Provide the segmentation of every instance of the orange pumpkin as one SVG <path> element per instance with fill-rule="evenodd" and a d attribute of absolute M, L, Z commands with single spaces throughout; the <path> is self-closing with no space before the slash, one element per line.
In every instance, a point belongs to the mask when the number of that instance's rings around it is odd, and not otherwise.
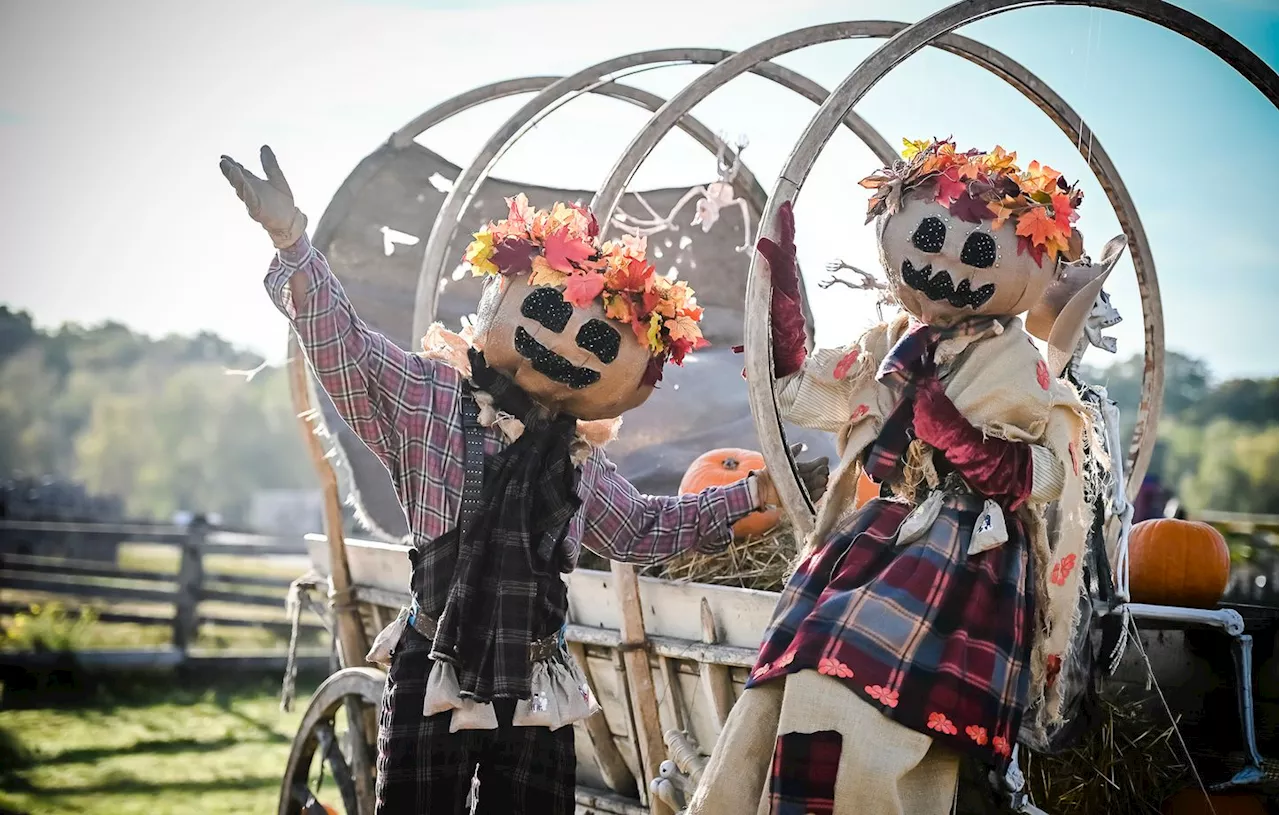
<path fill-rule="evenodd" d="M 1167 799 L 1162 808 L 1162 815 L 1209 815 L 1214 812 L 1218 815 L 1265 815 L 1266 809 L 1259 796 L 1249 793 L 1211 793 L 1207 796 L 1197 787 L 1187 787 Z"/>
<path fill-rule="evenodd" d="M 865 472 L 860 472 L 856 488 L 854 506 L 858 509 L 873 499 L 880 497 L 881 486 L 870 478 Z"/>
<path fill-rule="evenodd" d="M 1136 602 L 1206 608 L 1215 607 L 1228 585 L 1230 566 L 1229 550 L 1223 536 L 1206 523 L 1163 518 L 1144 521 L 1134 525 L 1131 531 L 1129 544 L 1131 597 Z"/>
<path fill-rule="evenodd" d="M 744 478 L 752 471 L 763 469 L 765 465 L 762 455 L 755 451 L 733 448 L 722 448 L 709 451 L 700 456 L 689 466 L 680 483 L 679 490 L 682 494 L 695 494 L 708 487 L 729 485 Z M 748 538 L 762 535 L 773 529 L 779 521 L 780 515 L 778 510 L 767 510 L 754 512 L 733 525 L 733 531 L 736 538 Z"/>

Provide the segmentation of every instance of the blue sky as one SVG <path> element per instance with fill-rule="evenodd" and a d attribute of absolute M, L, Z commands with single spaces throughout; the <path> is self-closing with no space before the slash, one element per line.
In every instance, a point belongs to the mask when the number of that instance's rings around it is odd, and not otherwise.
<path fill-rule="evenodd" d="M 151 334 L 209 329 L 278 360 L 285 330 L 259 285 L 271 249 L 229 192 L 215 165 L 224 151 L 250 164 L 260 143 L 272 143 L 313 225 L 347 173 L 394 130 L 425 109 L 473 86 L 521 75 L 567 73 L 621 53 L 670 46 L 741 48 L 790 29 L 844 19 L 915 20 L 945 5 L 937 0 L 744 2 L 454 1 L 272 2 L 86 4 L 9 0 L 0 17 L 0 302 L 31 310 L 41 324 L 118 319 Z M 1205 50 L 1143 21 L 1088 8 L 1030 8 L 1015 11 L 960 30 L 1025 64 L 1081 112 L 1118 165 L 1150 236 L 1163 296 L 1168 347 L 1206 359 L 1220 376 L 1276 374 L 1280 276 L 1277 269 L 1277 114 L 1269 101 Z M 1082 180 L 1086 195 L 1081 228 L 1094 251 L 1119 229 L 1102 193 L 1069 139 L 1016 92 L 955 56 L 925 51 L 898 68 L 860 103 L 858 111 L 890 139 L 952 134 L 962 146 L 1002 145 Z M 855 182 L 876 167 L 871 154 L 847 134 L 838 134 L 825 151 L 798 203 L 798 241 L 814 297 L 820 343 L 847 341 L 874 313 L 862 296 L 816 290 L 823 263 L 835 256 L 874 267 L 871 229 L 861 224 L 866 195 Z M 503 158 L 498 174 L 531 182 L 588 189 L 597 186 L 646 116 L 620 102 L 584 98 L 559 109 Z M 746 163 L 769 187 L 815 107 L 760 79 L 745 76 L 712 96 L 694 112 L 714 129 L 750 135 Z M 1182 3 L 1244 42 L 1274 68 L 1277 62 L 1277 10 L 1263 0 Z M 665 140 L 635 179 L 636 188 L 710 181 L 715 161 L 678 133 Z M 486 105 L 426 134 L 423 141 L 455 162 L 463 162 L 523 99 Z M 880 43 L 869 41 L 821 45 L 779 60 L 831 88 Z M 1116 330 L 1123 356 L 1141 347 L 1141 324 L 1131 266 L 1126 262 L 1114 272 L 1109 289 L 1127 321 Z M 704 69 L 683 66 L 644 73 L 625 81 L 669 96 Z"/>

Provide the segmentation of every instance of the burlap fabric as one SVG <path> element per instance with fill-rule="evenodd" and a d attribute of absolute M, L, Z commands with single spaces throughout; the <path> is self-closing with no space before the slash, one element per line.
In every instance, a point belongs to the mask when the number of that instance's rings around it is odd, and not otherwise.
<path fill-rule="evenodd" d="M 958 754 L 922 734 L 899 725 L 849 691 L 835 678 L 804 670 L 777 681 L 746 691 L 734 706 L 717 746 L 733 743 L 735 750 L 715 749 L 687 811 L 688 815 L 781 815 L 785 813 L 829 813 L 833 815 L 944 815 L 952 809 L 960 760 Z"/>

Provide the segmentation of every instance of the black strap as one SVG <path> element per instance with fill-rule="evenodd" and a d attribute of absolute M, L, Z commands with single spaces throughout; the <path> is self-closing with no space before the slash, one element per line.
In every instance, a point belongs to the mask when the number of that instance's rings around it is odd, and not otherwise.
<path fill-rule="evenodd" d="M 484 473 L 484 429 L 479 422 L 479 407 L 470 388 L 466 388 L 463 403 L 464 444 L 465 453 L 464 466 L 464 481 L 461 505 L 459 513 L 459 530 L 462 535 L 466 535 L 473 519 L 481 507 Z"/>

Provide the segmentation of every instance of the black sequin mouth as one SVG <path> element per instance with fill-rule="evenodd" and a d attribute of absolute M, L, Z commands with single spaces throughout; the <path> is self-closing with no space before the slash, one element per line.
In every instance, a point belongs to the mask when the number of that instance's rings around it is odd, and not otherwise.
<path fill-rule="evenodd" d="M 532 363 L 533 369 L 550 379 L 574 389 L 582 389 L 596 383 L 600 377 L 600 373 L 594 370 L 575 366 L 563 357 L 547 348 L 535 339 L 522 327 L 517 327 L 514 342 L 517 352 Z"/>
<path fill-rule="evenodd" d="M 909 260 L 904 259 L 902 265 L 902 279 L 907 286 L 922 293 L 932 301 L 945 301 L 957 308 L 966 307 L 977 308 L 989 301 L 995 291 L 995 284 L 986 284 L 973 291 L 968 280 L 962 280 L 958 285 L 954 284 L 948 272 L 944 270 L 933 273 L 931 264 L 927 264 L 920 269 L 916 269 Z"/>

